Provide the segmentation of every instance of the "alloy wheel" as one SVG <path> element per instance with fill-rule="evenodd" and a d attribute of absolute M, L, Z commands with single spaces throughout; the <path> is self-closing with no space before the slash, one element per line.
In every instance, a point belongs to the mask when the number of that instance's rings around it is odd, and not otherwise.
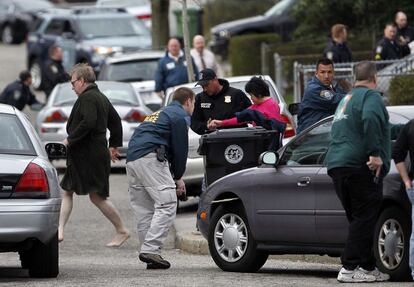
<path fill-rule="evenodd" d="M 402 226 L 400 224 L 397 220 L 393 219 L 387 219 L 381 227 L 378 242 L 379 259 L 386 268 L 390 270 L 396 269 L 400 264 L 404 255 L 404 244 L 405 240 Z"/>

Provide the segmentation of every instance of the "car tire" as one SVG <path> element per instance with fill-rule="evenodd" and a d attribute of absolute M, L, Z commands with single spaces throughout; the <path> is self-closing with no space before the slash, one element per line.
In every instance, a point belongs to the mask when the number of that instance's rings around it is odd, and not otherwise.
<path fill-rule="evenodd" d="M 380 215 L 375 228 L 374 239 L 374 254 L 377 260 L 377 265 L 380 270 L 390 275 L 392 281 L 402 281 L 411 280 L 411 270 L 409 266 L 409 254 L 410 226 L 407 214 L 398 207 L 392 206 L 383 210 Z"/>
<path fill-rule="evenodd" d="M 1 37 L 3 44 L 5 44 L 9 45 L 15 43 L 16 41 L 13 28 L 11 25 L 6 24 L 2 29 L 2 32 Z"/>
<path fill-rule="evenodd" d="M 36 90 L 40 90 L 42 85 L 42 67 L 38 60 L 33 60 L 30 65 L 29 70 L 32 76 L 32 87 Z"/>
<path fill-rule="evenodd" d="M 224 271 L 235 272 L 256 272 L 262 267 L 267 260 L 269 254 L 257 250 L 257 244 L 252 235 L 250 229 L 244 210 L 240 205 L 225 206 L 221 204 L 215 211 L 212 217 L 208 237 L 208 241 L 210 253 L 217 266 Z M 230 225 L 224 227 L 223 223 Z"/>
<path fill-rule="evenodd" d="M 30 259 L 29 274 L 31 277 L 44 278 L 53 278 L 58 276 L 59 270 L 59 265 L 58 261 L 59 257 L 58 238 L 57 232 L 52 238 L 48 244 L 44 244 L 40 242 L 36 242 L 30 251 Z"/>
<path fill-rule="evenodd" d="M 30 266 L 30 253 L 27 251 L 19 251 L 19 255 L 21 263 L 22 268 L 24 269 L 28 269 Z"/>

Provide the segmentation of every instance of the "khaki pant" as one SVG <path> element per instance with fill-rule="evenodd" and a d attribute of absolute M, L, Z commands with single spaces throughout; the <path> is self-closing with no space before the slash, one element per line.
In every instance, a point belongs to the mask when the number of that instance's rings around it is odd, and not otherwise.
<path fill-rule="evenodd" d="M 155 153 L 151 153 L 132 162 L 128 162 L 126 168 L 129 186 L 129 192 L 131 205 L 135 213 L 136 218 L 138 235 L 140 243 L 140 253 L 147 253 L 160 254 L 162 248 L 166 238 L 175 218 L 177 205 L 176 186 L 169 169 L 169 165 L 167 161 L 161 162 L 157 160 Z"/>

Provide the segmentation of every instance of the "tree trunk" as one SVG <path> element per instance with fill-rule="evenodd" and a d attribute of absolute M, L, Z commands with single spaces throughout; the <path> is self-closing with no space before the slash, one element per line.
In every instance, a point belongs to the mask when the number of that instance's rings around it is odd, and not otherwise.
<path fill-rule="evenodd" d="M 151 0 L 152 14 L 152 45 L 153 49 L 161 49 L 165 47 L 168 41 L 169 37 L 169 23 L 168 19 L 169 13 L 169 0 Z"/>
<path fill-rule="evenodd" d="M 186 59 L 187 65 L 188 81 L 191 83 L 195 81 L 194 73 L 193 69 L 192 60 L 190 53 L 190 41 L 189 37 L 188 20 L 187 8 L 187 4 L 186 0 L 181 1 L 183 4 L 182 17 L 184 44 L 184 48 Z"/>

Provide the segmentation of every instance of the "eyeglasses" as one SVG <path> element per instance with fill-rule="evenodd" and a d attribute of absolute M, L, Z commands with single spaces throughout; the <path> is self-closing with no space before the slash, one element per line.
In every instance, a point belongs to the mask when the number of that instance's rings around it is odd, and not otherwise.
<path fill-rule="evenodd" d="M 74 86 L 75 83 L 81 79 L 77 79 L 73 81 L 71 81 L 71 85 Z"/>

